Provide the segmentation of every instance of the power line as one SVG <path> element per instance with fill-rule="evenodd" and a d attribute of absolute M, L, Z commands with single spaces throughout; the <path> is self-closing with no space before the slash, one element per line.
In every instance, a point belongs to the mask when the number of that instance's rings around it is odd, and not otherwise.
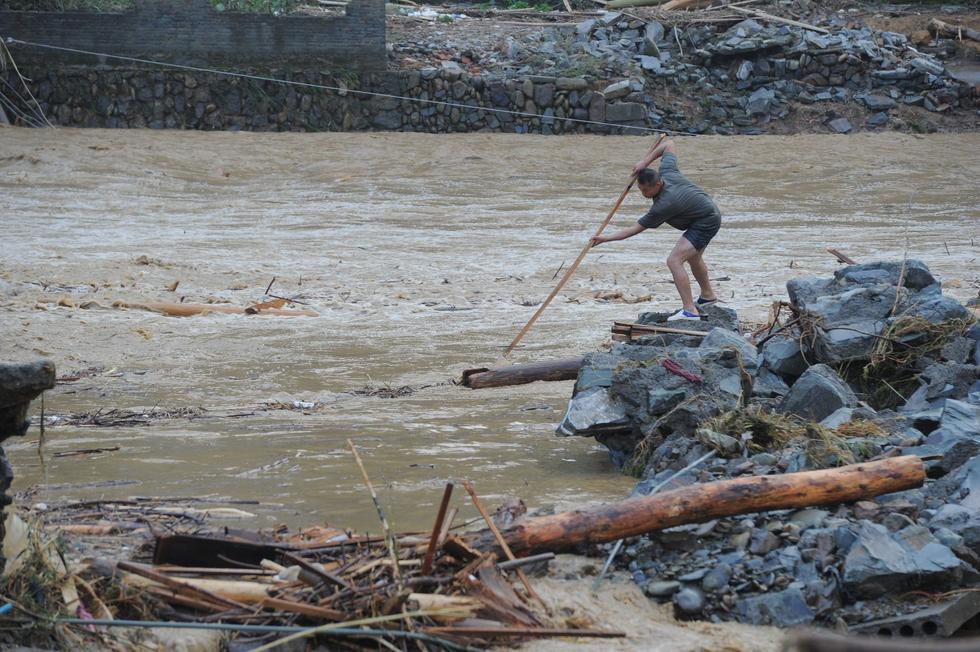
<path fill-rule="evenodd" d="M 320 84 L 208 68 L 98 52 L 24 41 L 8 36 L 5 42 L 44 49 L 109 58 L 150 65 L 274 83 L 375 97 L 395 99 L 423 104 L 482 111 L 539 119 L 549 121 L 561 121 L 656 133 L 664 133 L 680 136 L 694 136 L 692 134 L 648 127 L 632 126 L 614 123 L 567 117 L 562 118 L 540 114 L 492 107 L 483 107 L 448 101 L 416 98 L 372 91 L 356 90 Z"/>

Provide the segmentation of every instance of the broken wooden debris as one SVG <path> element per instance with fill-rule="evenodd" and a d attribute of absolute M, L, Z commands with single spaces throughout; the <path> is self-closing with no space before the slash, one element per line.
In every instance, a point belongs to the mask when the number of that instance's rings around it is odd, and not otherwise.
<path fill-rule="evenodd" d="M 849 265 L 853 265 L 858 264 L 855 260 L 843 253 L 836 249 L 829 247 L 825 250 L 836 258 L 837 258 L 838 262 Z"/>
<path fill-rule="evenodd" d="M 694 485 L 652 496 L 630 498 L 618 503 L 526 520 L 502 532 L 505 542 L 516 554 L 527 555 L 545 551 L 571 550 L 583 544 L 604 543 L 684 524 L 701 523 L 721 517 L 780 509 L 804 508 L 852 502 L 921 486 L 925 479 L 925 469 L 921 459 L 915 456 L 902 456 L 879 461 L 822 470 L 733 479 Z M 472 537 L 470 544 L 476 550 L 495 550 L 500 547 L 492 533 L 484 531 Z"/>
<path fill-rule="evenodd" d="M 956 25 L 950 24 L 935 18 L 931 18 L 928 25 L 929 31 L 939 36 L 961 40 L 965 38 L 975 41 L 980 42 L 980 32 L 964 25 Z"/>
<path fill-rule="evenodd" d="M 463 372 L 461 384 L 466 387 L 477 389 L 525 384 L 537 381 L 557 381 L 572 380 L 576 378 L 584 358 L 580 357 L 488 369 L 484 368 L 471 369 Z"/>
<path fill-rule="evenodd" d="M 160 313 L 165 315 L 182 317 L 202 315 L 210 313 L 267 316 L 296 317 L 302 316 L 313 317 L 320 316 L 317 312 L 307 309 L 287 309 L 280 307 L 286 302 L 276 301 L 247 307 L 243 307 L 224 304 L 155 302 L 134 302 L 116 301 L 111 304 L 114 308 L 143 310 Z"/>
<path fill-rule="evenodd" d="M 696 330 L 662 326 L 650 324 L 639 324 L 616 321 L 612 328 L 612 339 L 615 341 L 623 341 L 628 342 L 635 341 L 643 337 L 666 334 L 679 335 L 698 337 L 703 337 L 707 335 L 707 331 L 700 331 Z"/>

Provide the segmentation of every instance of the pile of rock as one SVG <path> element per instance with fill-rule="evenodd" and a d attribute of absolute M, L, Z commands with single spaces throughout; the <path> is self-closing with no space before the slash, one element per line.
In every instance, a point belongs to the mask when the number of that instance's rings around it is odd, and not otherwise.
<path fill-rule="evenodd" d="M 710 23 L 668 28 L 656 21 L 646 22 L 615 12 L 606 12 L 599 18 L 578 24 L 578 52 L 570 57 L 577 64 L 590 57 L 602 60 L 607 66 L 634 70 L 634 80 L 645 79 L 648 85 L 696 85 L 704 99 L 705 118 L 694 131 L 747 129 L 788 115 L 788 102 L 858 102 L 870 112 L 866 125 L 873 128 L 888 123 L 888 112 L 900 104 L 922 106 L 937 113 L 972 105 L 973 87 L 949 76 L 940 60 L 915 48 L 903 34 L 875 31 L 866 26 L 856 29 L 847 28 L 838 17 L 818 22 L 822 32 L 778 23 L 765 24 L 751 17 L 725 29 Z M 846 133 L 854 128 L 845 118 L 827 125 L 833 130 Z M 643 102 L 653 109 L 655 97 L 653 91 Z M 655 110 L 650 123 L 657 127 L 659 120 Z"/>
<path fill-rule="evenodd" d="M 683 616 L 785 626 L 807 623 L 844 624 L 856 631 L 949 635 L 980 610 L 977 593 L 967 592 L 939 604 L 903 594 L 920 589 L 935 593 L 980 585 L 980 327 L 968 309 L 945 295 L 924 263 L 913 261 L 847 266 L 828 279 L 795 279 L 788 284 L 792 317 L 781 332 L 758 347 L 739 334 L 735 312 L 717 307 L 706 309 L 708 321 L 685 323 L 685 329 L 706 332 L 705 336 L 670 334 L 647 337 L 586 358 L 559 434 L 595 436 L 619 464 L 632 463 L 642 477 L 637 493 L 670 479 L 666 488 L 738 476 L 789 472 L 900 454 L 926 456 L 930 480 L 923 488 L 828 510 L 764 513 L 675 528 L 629 542 L 623 561 L 651 598 L 672 601 Z M 670 480 L 673 474 L 713 449 L 716 457 L 696 469 Z M 666 314 L 644 313 L 641 323 L 663 322 Z"/>

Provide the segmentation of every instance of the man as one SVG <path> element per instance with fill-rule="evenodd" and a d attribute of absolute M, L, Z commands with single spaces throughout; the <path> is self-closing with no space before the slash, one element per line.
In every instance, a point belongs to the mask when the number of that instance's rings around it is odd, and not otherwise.
<path fill-rule="evenodd" d="M 708 271 L 703 259 L 703 252 L 720 228 L 721 213 L 706 192 L 679 173 L 673 140 L 660 143 L 645 159 L 634 165 L 633 174 L 637 176 L 638 187 L 644 197 L 654 200 L 651 208 L 635 225 L 610 235 L 600 235 L 592 238 L 592 246 L 612 241 L 627 239 L 647 229 L 656 228 L 665 223 L 683 232 L 666 261 L 682 303 L 682 309 L 670 317 L 668 321 L 701 319 L 698 308 L 718 302 L 709 281 Z M 684 267 L 685 262 L 689 265 L 700 288 L 700 295 L 695 302 L 688 275 Z M 658 158 L 662 158 L 658 172 L 648 167 Z"/>

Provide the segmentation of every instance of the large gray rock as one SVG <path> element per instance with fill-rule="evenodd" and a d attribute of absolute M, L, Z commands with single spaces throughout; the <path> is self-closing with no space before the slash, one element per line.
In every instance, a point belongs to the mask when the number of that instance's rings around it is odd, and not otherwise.
<path fill-rule="evenodd" d="M 557 434 L 564 436 L 593 436 L 598 434 L 630 429 L 629 423 L 624 406 L 613 398 L 606 388 L 596 387 L 573 396 L 569 403 L 565 416 L 557 429 Z"/>
<path fill-rule="evenodd" d="M 56 378 L 55 365 L 49 361 L 45 360 L 31 363 L 9 364 L 0 364 L 0 442 L 11 436 L 23 436 L 29 425 L 27 413 L 30 402 L 45 390 L 54 387 Z"/>
<path fill-rule="evenodd" d="M 825 327 L 815 327 L 812 344 L 813 360 L 830 365 L 835 365 L 845 362 L 868 359 L 886 325 L 885 320 L 869 320 L 856 322 L 838 323 Z"/>
<path fill-rule="evenodd" d="M 796 307 L 802 310 L 807 309 L 810 304 L 822 296 L 833 293 L 836 286 L 834 279 L 814 278 L 808 278 L 800 277 L 788 281 L 786 285 L 788 295 L 792 304 Z"/>
<path fill-rule="evenodd" d="M 609 122 L 630 122 L 641 121 L 645 119 L 647 111 L 646 105 L 636 102 L 619 102 L 606 105 L 606 120 Z"/>
<path fill-rule="evenodd" d="M 921 261 L 916 259 L 906 259 L 904 266 L 901 262 L 877 262 L 847 266 L 838 270 L 834 274 L 836 280 L 848 284 L 872 284 L 887 283 L 897 287 L 900 276 L 903 280 L 903 287 L 913 290 L 921 290 L 937 283 L 927 266 Z"/>
<path fill-rule="evenodd" d="M 980 452 L 980 407 L 952 399 L 946 399 L 943 408 L 939 428 L 930 433 L 922 445 L 903 449 L 904 454 L 924 456 L 941 456 L 937 459 L 930 460 L 928 468 L 930 477 L 946 475 L 954 469 L 961 466 Z"/>
<path fill-rule="evenodd" d="M 609 85 L 601 92 L 607 101 L 610 100 L 618 99 L 627 95 L 632 91 L 630 80 L 626 79 Z"/>
<path fill-rule="evenodd" d="M 851 546 L 844 560 L 843 575 L 844 588 L 858 598 L 874 598 L 899 590 L 903 591 L 920 586 L 957 586 L 967 577 L 974 578 L 975 572 L 922 526 L 910 526 L 893 535 L 884 526 L 863 520 L 857 528 L 857 538 Z"/>
<path fill-rule="evenodd" d="M 896 107 L 897 103 L 894 100 L 887 96 L 881 95 L 864 95 L 860 99 L 870 111 L 887 111 Z"/>
<path fill-rule="evenodd" d="M 964 545 L 980 555 L 980 513 L 963 505 L 947 504 L 940 507 L 929 521 L 929 527 L 934 530 L 943 529 L 948 530 L 961 538 Z"/>
<path fill-rule="evenodd" d="M 758 352 L 755 347 L 743 337 L 732 331 L 722 328 L 713 328 L 703 340 L 699 348 L 704 349 L 712 348 L 717 349 L 723 349 L 728 348 L 737 351 L 741 356 L 742 361 L 747 370 L 753 370 L 759 366 Z"/>
<path fill-rule="evenodd" d="M 816 421 L 820 421 L 842 407 L 855 407 L 858 401 L 855 394 L 829 366 L 819 364 L 811 367 L 796 381 L 780 408 L 783 412 L 798 415 Z"/>
<path fill-rule="evenodd" d="M 896 302 L 896 289 L 889 285 L 873 285 L 853 288 L 837 294 L 821 296 L 807 306 L 807 313 L 825 326 L 869 321 L 882 320 L 890 314 Z"/>
<path fill-rule="evenodd" d="M 762 357 L 764 366 L 773 372 L 785 378 L 797 378 L 805 372 L 808 366 L 801 349 L 799 340 L 794 339 L 774 338 L 765 343 L 762 350 Z"/>
<path fill-rule="evenodd" d="M 967 320 L 972 316 L 967 308 L 951 297 L 937 295 L 912 301 L 911 305 L 900 311 L 903 314 L 921 317 L 933 323 L 941 323 L 951 320 Z"/>
<path fill-rule="evenodd" d="M 770 625 L 780 627 L 791 627 L 811 623 L 816 615 L 808 605 L 802 592 L 799 588 L 793 587 L 780 592 L 763 594 L 742 599 L 735 603 L 740 622 L 756 625 Z"/>

